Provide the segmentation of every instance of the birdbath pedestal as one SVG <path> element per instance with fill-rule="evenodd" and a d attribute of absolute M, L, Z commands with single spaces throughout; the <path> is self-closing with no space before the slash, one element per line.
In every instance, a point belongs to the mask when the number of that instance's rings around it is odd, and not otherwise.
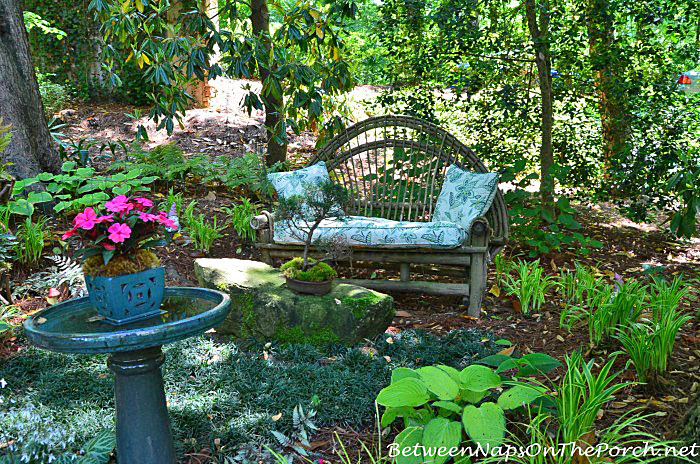
<path fill-rule="evenodd" d="M 162 373 L 160 368 L 164 361 L 162 345 L 194 336 L 218 325 L 225 320 L 230 308 L 230 298 L 225 294 L 215 290 L 197 288 L 171 287 L 166 289 L 161 308 L 164 312 L 152 318 L 118 326 L 107 324 L 87 298 L 75 299 L 58 304 L 36 313 L 25 322 L 26 335 L 34 345 L 51 351 L 76 354 L 109 354 L 107 365 L 115 373 L 115 391 L 117 454 L 119 464 L 172 464 L 176 461 L 165 397 Z"/>

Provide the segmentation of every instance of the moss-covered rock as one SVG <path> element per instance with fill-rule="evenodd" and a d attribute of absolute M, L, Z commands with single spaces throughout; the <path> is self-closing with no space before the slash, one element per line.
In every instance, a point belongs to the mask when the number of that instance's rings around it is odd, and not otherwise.
<path fill-rule="evenodd" d="M 200 286 L 222 290 L 232 297 L 231 313 L 225 322 L 217 328 L 217 332 L 243 338 L 253 337 L 275 339 L 282 341 L 306 341 L 316 344 L 335 341 L 354 343 L 383 333 L 394 318 L 394 301 L 390 296 L 357 286 L 337 283 L 329 294 L 318 296 L 297 294 L 286 288 L 284 279 L 278 270 L 260 262 L 232 259 L 213 259 L 204 258 L 195 260 L 195 272 Z"/>

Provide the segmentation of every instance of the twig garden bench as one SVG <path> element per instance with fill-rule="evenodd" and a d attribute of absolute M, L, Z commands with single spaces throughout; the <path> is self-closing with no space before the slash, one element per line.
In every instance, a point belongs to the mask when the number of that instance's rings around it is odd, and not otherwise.
<path fill-rule="evenodd" d="M 509 228 L 507 208 L 502 194 L 497 187 L 497 174 L 491 173 L 466 145 L 437 125 L 422 120 L 404 116 L 381 116 L 367 119 L 350 127 L 334 138 L 309 161 L 307 169 L 314 165 L 325 166 L 332 181 L 340 184 L 351 192 L 351 201 L 345 208 L 348 217 L 322 223 L 319 229 L 326 227 L 329 233 L 345 235 L 352 246 L 352 261 L 368 263 L 373 267 L 399 267 L 401 280 L 347 279 L 342 281 L 382 291 L 405 291 L 432 294 L 462 296 L 471 316 L 479 318 L 482 298 L 486 288 L 487 264 L 507 241 Z M 304 245 L 286 239 L 270 212 L 264 211 L 250 223 L 258 232 L 256 245 L 261 251 L 263 260 L 270 264 L 276 259 L 298 257 Z M 465 283 L 447 283 L 411 280 L 411 265 L 424 268 L 439 265 L 459 268 L 464 271 Z"/>

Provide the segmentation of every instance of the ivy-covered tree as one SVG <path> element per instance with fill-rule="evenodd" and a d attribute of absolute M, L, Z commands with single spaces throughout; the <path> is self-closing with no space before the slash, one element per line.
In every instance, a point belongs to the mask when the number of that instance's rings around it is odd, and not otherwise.
<path fill-rule="evenodd" d="M 265 111 L 268 140 L 268 164 L 273 164 L 286 158 L 287 129 L 297 132 L 306 129 L 319 131 L 321 143 L 344 126 L 336 97 L 355 86 L 348 63 L 343 59 L 343 45 L 339 34 L 346 22 L 355 16 L 357 9 L 352 0 L 334 1 L 324 4 L 307 1 L 284 2 L 275 0 L 220 0 L 213 13 L 207 8 L 207 2 L 191 0 L 92 0 L 90 6 L 101 20 L 104 36 L 108 44 L 105 48 L 105 66 L 114 71 L 120 62 L 133 60 L 145 71 L 144 78 L 158 89 L 148 96 L 151 104 L 150 116 L 157 124 L 157 128 L 172 132 L 176 123 L 180 122 L 191 100 L 187 90 L 195 79 L 214 78 L 224 75 L 234 78 L 259 78 L 262 83 L 262 91 L 255 93 L 249 85 L 243 103 L 249 113 L 256 109 Z M 112 73 L 112 85 L 120 85 L 120 77 Z M 137 136 L 146 136 L 144 127 L 139 127 Z"/>

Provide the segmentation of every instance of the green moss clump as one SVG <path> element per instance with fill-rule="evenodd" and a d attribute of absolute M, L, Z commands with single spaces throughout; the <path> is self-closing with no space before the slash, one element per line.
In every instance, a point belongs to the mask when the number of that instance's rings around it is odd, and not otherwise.
<path fill-rule="evenodd" d="M 339 337 L 334 332 L 327 328 L 316 330 L 314 330 L 312 335 L 306 335 L 299 326 L 288 328 L 278 328 L 273 338 L 284 344 L 307 344 L 319 347 L 325 347 L 333 344 L 337 344 L 341 342 Z"/>
<path fill-rule="evenodd" d="M 308 282 L 322 282 L 331 280 L 337 277 L 337 272 L 326 263 L 324 262 L 316 262 L 315 260 L 309 259 L 309 263 L 314 264 L 305 271 L 302 270 L 303 264 L 303 258 L 297 257 L 283 264 L 280 269 L 285 277 Z"/>
<path fill-rule="evenodd" d="M 132 274 L 161 267 L 161 263 L 157 256 L 151 251 L 142 249 L 137 249 L 128 255 L 115 255 L 106 266 L 101 255 L 95 255 L 86 259 L 82 266 L 84 274 L 88 276 L 99 277 L 114 277 Z"/>
<path fill-rule="evenodd" d="M 346 298 L 341 301 L 342 303 L 350 308 L 354 318 L 358 320 L 364 318 L 367 314 L 370 307 L 376 304 L 381 301 L 381 297 L 374 293 L 370 294 L 370 295 L 357 298 Z"/>

